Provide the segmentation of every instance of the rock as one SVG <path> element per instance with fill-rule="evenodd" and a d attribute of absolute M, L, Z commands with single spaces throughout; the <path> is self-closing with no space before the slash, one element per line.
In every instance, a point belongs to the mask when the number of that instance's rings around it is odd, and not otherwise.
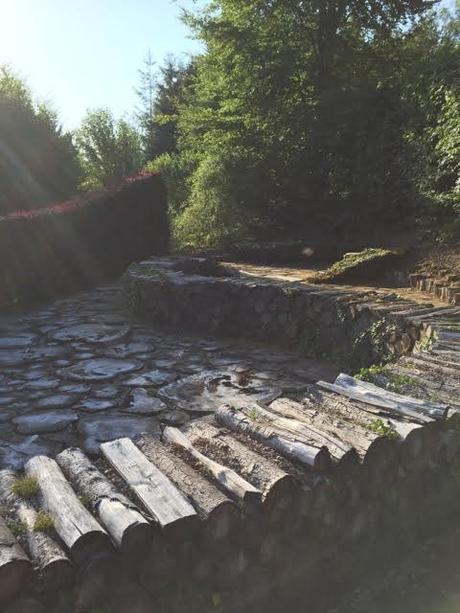
<path fill-rule="evenodd" d="M 108 399 L 112 399 L 116 398 L 119 394 L 121 390 L 115 385 L 109 385 L 93 389 L 92 395 L 97 398 Z"/>
<path fill-rule="evenodd" d="M 68 407 L 74 405 L 78 400 L 80 396 L 73 394 L 54 394 L 56 395 L 47 396 L 41 399 L 34 404 L 37 409 L 60 409 Z"/>
<path fill-rule="evenodd" d="M 125 360 L 109 358 L 93 358 L 95 359 L 85 360 L 80 362 L 75 365 L 61 371 L 62 376 L 77 381 L 107 381 L 115 379 L 119 375 L 133 372 L 142 368 L 142 363 L 136 360 Z"/>
<path fill-rule="evenodd" d="M 161 423 L 162 422 L 172 426 L 180 426 L 186 423 L 190 420 L 190 414 L 185 411 L 175 409 L 170 411 L 164 411 L 160 416 Z"/>
<path fill-rule="evenodd" d="M 39 378 L 28 383 L 27 385 L 28 389 L 37 390 L 48 390 L 57 388 L 61 382 L 59 380 L 55 379 Z"/>
<path fill-rule="evenodd" d="M 129 379 L 122 384 L 125 386 L 141 387 L 144 386 L 162 386 L 172 382 L 178 378 L 178 374 L 162 370 L 156 370 L 150 371 Z"/>
<path fill-rule="evenodd" d="M 14 419 L 13 422 L 19 432 L 23 434 L 35 434 L 56 432 L 62 430 L 72 423 L 78 420 L 78 414 L 72 411 L 56 410 L 58 411 L 44 411 L 29 413 L 21 416 Z"/>
<path fill-rule="evenodd" d="M 47 455 L 53 457 L 63 448 L 63 445 L 54 441 L 48 441 L 37 435 L 33 435 L 25 438 L 17 436 L 14 441 L 4 441 L 0 440 L 0 466 L 11 468 L 15 470 L 19 470 L 23 468 L 25 462 L 31 457 L 38 455 Z"/>
<path fill-rule="evenodd" d="M 35 342 L 37 338 L 36 334 L 30 333 L 26 333 L 24 332 L 13 335 L 5 336 L 0 336 L 0 350 L 4 350 L 25 348 L 29 346 Z"/>
<path fill-rule="evenodd" d="M 77 409 L 86 412 L 95 413 L 115 408 L 116 405 L 110 400 L 89 398 L 78 404 Z"/>
<path fill-rule="evenodd" d="M 236 406 L 250 402 L 260 402 L 267 403 L 277 398 L 282 393 L 281 389 L 267 386 L 262 382 L 248 376 L 244 386 L 240 384 L 242 374 L 233 372 L 206 371 L 199 374 L 186 377 L 159 390 L 158 395 L 162 398 L 169 400 L 180 408 L 189 411 L 200 413 L 209 413 L 215 411 L 219 405 L 227 403 Z"/>
<path fill-rule="evenodd" d="M 133 341 L 109 347 L 103 352 L 106 357 L 122 358 L 133 357 L 131 356 L 150 354 L 153 350 L 153 346 L 151 342 L 141 341 Z"/>
<path fill-rule="evenodd" d="M 99 443 L 122 437 L 133 437 L 138 434 L 145 432 L 152 434 L 159 437 L 161 433 L 160 424 L 158 420 L 152 417 L 142 416 L 132 416 L 116 414 L 111 414 L 109 419 L 103 416 L 93 416 L 85 418 L 81 418 L 77 427 L 79 432 L 84 438 L 83 446 L 89 454 L 99 454 Z"/>
<path fill-rule="evenodd" d="M 161 412 L 167 409 L 167 405 L 159 398 L 151 395 L 147 390 L 140 388 L 134 390 L 130 395 L 129 405 L 126 410 L 131 413 L 140 414 L 153 414 Z"/>
<path fill-rule="evenodd" d="M 53 338 L 61 342 L 80 340 L 93 344 L 106 344 L 119 341 L 126 337 L 130 331 L 130 327 L 126 325 L 120 327 L 101 323 L 89 323 L 65 327 L 59 330 L 53 334 Z"/>

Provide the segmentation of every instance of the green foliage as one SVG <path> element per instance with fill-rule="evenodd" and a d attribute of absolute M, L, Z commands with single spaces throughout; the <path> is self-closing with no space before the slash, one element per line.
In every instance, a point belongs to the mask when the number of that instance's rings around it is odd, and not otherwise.
<path fill-rule="evenodd" d="M 176 240 L 181 247 L 199 246 L 212 247 L 219 245 L 228 245 L 249 238 L 249 222 L 246 211 L 241 207 L 238 195 L 238 186 L 234 184 L 239 180 L 241 169 L 241 159 L 236 152 L 226 150 L 214 154 L 210 153 L 202 159 L 193 176 L 190 193 L 190 204 L 183 209 L 174 220 L 174 231 Z"/>
<path fill-rule="evenodd" d="M 80 156 L 84 177 L 81 187 L 85 190 L 98 189 L 120 181 L 123 177 L 131 175 L 138 171 L 142 166 L 142 155 L 140 135 L 125 119 L 115 120 L 110 110 L 101 108 L 88 112 L 75 134 L 75 140 Z"/>
<path fill-rule="evenodd" d="M 451 238 L 459 229 L 456 187 L 458 175 L 458 103 L 454 75 L 458 59 L 458 30 L 455 17 L 446 18 L 443 25 L 430 9 L 435 3 L 428 0 L 394 0 L 369 3 L 333 0 L 323 2 L 215 0 L 196 14 L 186 14 L 185 20 L 207 51 L 194 61 L 186 86 L 174 95 L 173 81 L 165 79 L 163 120 L 174 130 L 174 138 L 163 150 L 172 153 L 153 162 L 166 177 L 176 238 L 179 245 L 224 245 L 243 238 L 262 238 L 303 236 L 320 231 L 336 236 L 351 238 L 384 224 L 403 230 L 405 221 L 412 229 L 414 216 L 427 227 L 445 225 L 444 237 Z"/>
<path fill-rule="evenodd" d="M 395 373 L 388 369 L 383 365 L 374 365 L 367 368 L 361 368 L 355 376 L 355 378 L 373 383 L 379 382 L 382 384 L 384 381 L 386 389 L 398 393 L 405 392 L 407 387 L 412 387 L 417 383 L 409 376 Z"/>
<path fill-rule="evenodd" d="M 395 429 L 394 426 L 387 422 L 382 419 L 377 419 L 369 425 L 369 429 L 380 436 L 383 436 L 387 438 L 396 440 L 400 438 L 398 433 Z"/>
<path fill-rule="evenodd" d="M 183 103 L 194 72 L 194 66 L 193 61 L 186 65 L 176 60 L 171 56 L 166 58 L 164 65 L 157 71 L 149 51 L 144 61 L 143 69 L 139 70 L 140 86 L 135 90 L 140 102 L 140 106 L 137 110 L 137 118 L 141 132 L 143 149 L 145 160 L 150 161 L 162 155 L 176 152 L 177 147 L 178 131 L 177 121 L 179 105 Z"/>
<path fill-rule="evenodd" d="M 12 486 L 12 492 L 17 496 L 24 499 L 33 498 L 39 493 L 40 489 L 38 482 L 34 477 L 28 476 L 24 476 L 16 479 Z"/>
<path fill-rule="evenodd" d="M 343 258 L 335 263 L 326 270 L 316 274 L 312 281 L 318 283 L 339 281 L 355 273 L 359 273 L 364 268 L 374 264 L 379 264 L 388 259 L 398 255 L 396 251 L 384 249 L 369 248 L 363 251 L 356 253 L 345 254 Z"/>
<path fill-rule="evenodd" d="M 70 134 L 62 132 L 56 113 L 47 103 L 34 103 L 29 86 L 8 67 L 0 65 L 0 215 L 16 210 L 39 208 L 67 198 L 77 191 L 81 171 L 76 152 Z"/>
<path fill-rule="evenodd" d="M 373 366 L 362 368 L 358 371 L 358 373 L 354 375 L 356 379 L 369 382 L 374 382 L 376 377 L 384 373 L 384 366 L 378 365 L 373 365 Z"/>
<path fill-rule="evenodd" d="M 35 532 L 50 533 L 54 530 L 54 522 L 52 516 L 48 513 L 42 510 L 37 513 L 34 524 L 34 528 L 33 528 Z"/>

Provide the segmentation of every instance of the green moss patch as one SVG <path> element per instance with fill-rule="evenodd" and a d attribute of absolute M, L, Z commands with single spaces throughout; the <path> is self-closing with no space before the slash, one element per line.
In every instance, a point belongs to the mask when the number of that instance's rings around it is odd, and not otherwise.
<path fill-rule="evenodd" d="M 363 280 L 371 278 L 385 273 L 402 255 L 399 251 L 386 249 L 374 248 L 370 248 L 363 251 L 359 252 L 345 254 L 342 259 L 336 262 L 326 270 L 318 273 L 310 281 L 314 283 L 336 283 Z"/>

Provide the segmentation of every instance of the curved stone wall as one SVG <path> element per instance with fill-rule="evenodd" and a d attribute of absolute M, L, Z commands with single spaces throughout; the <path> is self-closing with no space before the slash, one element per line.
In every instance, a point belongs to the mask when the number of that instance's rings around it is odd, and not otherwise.
<path fill-rule="evenodd" d="M 409 353 L 417 341 L 432 333 L 419 323 L 413 323 L 407 316 L 417 310 L 417 306 L 394 295 L 386 296 L 377 292 L 366 292 L 347 289 L 261 279 L 246 275 L 208 276 L 186 272 L 191 270 L 189 260 L 165 258 L 155 258 L 130 267 L 124 278 L 125 293 L 129 306 L 133 313 L 153 322 L 194 330 L 206 334 L 248 338 L 296 350 L 307 356 L 328 358 L 345 370 L 351 371 Z"/>

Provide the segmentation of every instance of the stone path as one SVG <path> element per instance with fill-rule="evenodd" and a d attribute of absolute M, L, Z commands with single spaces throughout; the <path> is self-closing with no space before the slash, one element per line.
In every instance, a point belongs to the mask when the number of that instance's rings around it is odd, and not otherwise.
<path fill-rule="evenodd" d="M 159 432 L 160 424 L 180 425 L 215 409 L 221 402 L 244 403 L 249 399 L 268 402 L 281 395 L 292 394 L 305 388 L 307 383 L 320 379 L 333 380 L 337 372 L 332 366 L 279 351 L 275 353 L 263 346 L 236 341 L 210 340 L 177 334 L 130 321 L 121 303 L 121 292 L 118 286 L 109 286 L 80 294 L 19 315 L 0 316 L 0 467 L 20 468 L 29 457 L 39 454 L 55 455 L 68 446 L 80 446 L 88 453 L 97 454 L 101 442 L 146 431 Z"/>

